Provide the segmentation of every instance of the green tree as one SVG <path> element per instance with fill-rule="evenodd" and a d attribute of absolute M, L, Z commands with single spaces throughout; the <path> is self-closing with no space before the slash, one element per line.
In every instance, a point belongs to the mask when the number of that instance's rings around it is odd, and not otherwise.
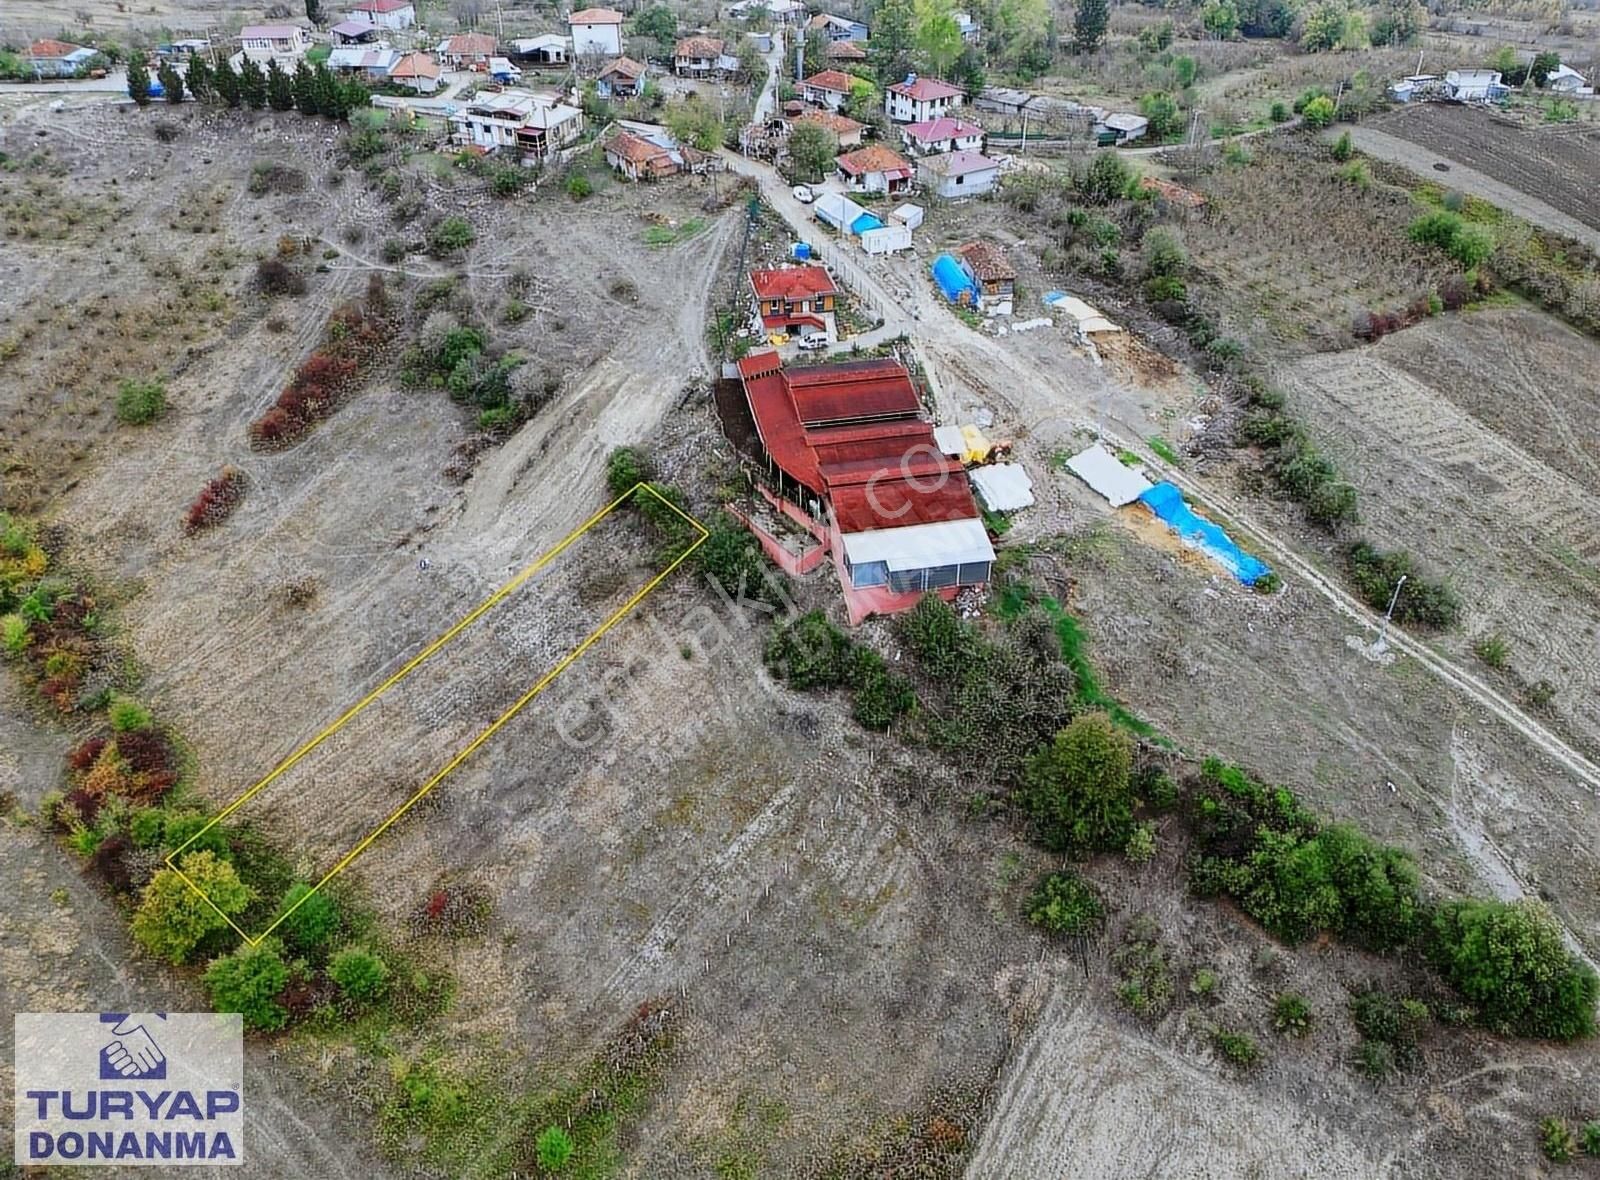
<path fill-rule="evenodd" d="M 158 70 L 157 76 L 163 89 L 164 100 L 171 105 L 181 104 L 184 99 L 185 89 L 183 76 L 170 59 L 164 59 Z"/>
<path fill-rule="evenodd" d="M 1022 800 L 1045 844 L 1054 849 L 1098 850 L 1121 848 L 1126 841 L 1132 820 L 1134 796 L 1130 785 L 1132 750 L 1130 741 L 1103 712 L 1082 714 L 1057 733 L 1052 743 L 1030 757 L 1024 770 Z"/>
<path fill-rule="evenodd" d="M 287 1025 L 288 1011 L 277 999 L 289 983 L 290 972 L 276 940 L 268 939 L 254 946 L 243 946 L 231 954 L 212 961 L 202 978 L 216 1012 L 240 1012 L 245 1027 L 257 1031 L 277 1031 Z"/>
<path fill-rule="evenodd" d="M 1306 52 L 1320 52 L 1335 48 L 1345 34 L 1349 12 L 1341 0 L 1323 0 L 1306 11 L 1302 23 L 1299 36 L 1299 47 Z"/>
<path fill-rule="evenodd" d="M 1202 24 L 1208 35 L 1217 39 L 1228 39 L 1234 36 L 1238 28 L 1238 12 L 1229 0 L 1210 0 L 1201 11 Z"/>
<path fill-rule="evenodd" d="M 620 446 L 613 449 L 607 459 L 606 480 L 608 491 L 613 499 L 621 497 L 632 491 L 638 484 L 648 481 L 652 476 L 648 459 L 634 447 Z"/>
<path fill-rule="evenodd" d="M 444 217 L 429 235 L 429 250 L 437 256 L 444 256 L 467 248 L 475 242 L 476 236 L 471 223 L 458 216 Z"/>
<path fill-rule="evenodd" d="M 902 80 L 911 69 L 915 38 L 916 15 L 912 0 L 884 0 L 877 13 L 868 45 L 869 62 L 874 70 L 880 85 L 885 86 Z"/>
<path fill-rule="evenodd" d="M 716 109 L 691 92 L 684 100 L 673 105 L 667 110 L 665 120 L 667 127 L 678 142 L 691 145 L 703 151 L 715 151 L 723 146 L 725 131 Z"/>
<path fill-rule="evenodd" d="M 318 113 L 330 119 L 341 120 L 347 117 L 348 113 L 342 88 L 325 63 L 317 63 L 314 68 L 313 85 Z"/>
<path fill-rule="evenodd" d="M 572 1157 L 575 1149 L 570 1135 L 562 1128 L 554 1124 L 545 1128 L 536 1139 L 535 1150 L 540 1167 L 547 1172 L 557 1173 L 563 1170 Z"/>
<path fill-rule="evenodd" d="M 362 948 L 347 947 L 334 956 L 328 967 L 328 975 L 348 998 L 360 1004 L 370 1003 L 380 998 L 388 986 L 389 969 L 380 957 Z"/>
<path fill-rule="evenodd" d="M 150 101 L 150 88 L 148 60 L 142 51 L 136 49 L 130 53 L 127 66 L 128 88 L 129 95 L 138 106 L 146 106 Z"/>
<path fill-rule="evenodd" d="M 260 110 L 266 103 L 266 82 L 263 73 L 255 62 L 246 57 L 241 66 L 239 72 L 239 88 L 243 104 L 253 110 Z"/>
<path fill-rule="evenodd" d="M 310 116 L 318 113 L 315 78 L 311 65 L 302 59 L 297 65 L 291 81 L 291 91 L 296 108 L 304 115 Z"/>
<path fill-rule="evenodd" d="M 1568 951 L 1558 924 L 1543 903 L 1460 900 L 1440 906 L 1434 917 L 1432 957 L 1448 981 L 1478 1008 L 1481 1020 L 1491 1028 L 1524 1036 L 1571 1040 L 1595 1033 L 1595 1005 L 1600 986 L 1594 971 Z"/>
<path fill-rule="evenodd" d="M 1387 0 L 1379 8 L 1372 24 L 1371 37 L 1373 45 L 1400 45 L 1414 43 L 1426 26 L 1428 15 L 1427 10 L 1419 0 Z"/>
<path fill-rule="evenodd" d="M 1109 205 L 1124 196 L 1132 180 L 1132 170 L 1114 151 L 1100 151 L 1093 156 L 1087 166 L 1073 176 L 1073 188 L 1080 199 L 1087 203 L 1097 205 Z"/>
<path fill-rule="evenodd" d="M 1324 94 L 1309 101 L 1302 110 L 1302 119 L 1309 128 L 1318 129 L 1328 126 L 1332 122 L 1335 112 L 1334 100 Z"/>
<path fill-rule="evenodd" d="M 983 54 L 973 46 L 968 45 L 963 50 L 951 70 L 949 80 L 954 84 L 960 86 L 967 95 L 976 96 L 984 89 L 987 80 L 983 64 Z"/>
<path fill-rule="evenodd" d="M 204 58 L 197 55 L 191 55 L 188 59 L 185 75 L 185 83 L 187 88 L 197 101 L 210 102 L 215 96 L 215 91 L 212 71 Z"/>
<path fill-rule="evenodd" d="M 789 137 L 788 152 L 797 176 L 809 179 L 820 179 L 831 167 L 839 149 L 837 138 L 829 130 L 815 123 L 800 123 Z"/>
<path fill-rule="evenodd" d="M 284 896 L 279 911 L 283 918 L 278 928 L 292 948 L 319 960 L 340 924 L 341 918 L 337 904 L 325 890 L 313 890 L 310 885 L 302 882 L 293 885 Z"/>
<path fill-rule="evenodd" d="M 1541 51 L 1534 58 L 1529 68 L 1529 77 L 1536 87 L 1542 88 L 1546 86 L 1550 74 L 1554 72 L 1561 64 L 1559 54 L 1551 51 Z"/>
<path fill-rule="evenodd" d="M 305 11 L 307 18 L 315 25 L 321 26 L 323 20 L 323 12 L 321 0 L 305 0 Z"/>
<path fill-rule="evenodd" d="M 285 112 L 294 108 L 296 99 L 294 81 L 279 66 L 275 59 L 269 63 L 266 81 L 267 85 L 268 105 L 275 111 Z"/>
<path fill-rule="evenodd" d="M 1014 69 L 1031 60 L 1039 51 L 1047 46 L 1051 32 L 1051 14 L 1047 0 L 998 0 L 989 23 L 987 43 L 1000 62 Z M 982 56 L 974 50 L 973 55 L 981 68 Z M 975 96 L 978 90 L 969 90 Z"/>
<path fill-rule="evenodd" d="M 230 108 L 237 109 L 244 100 L 239 75 L 228 61 L 224 60 L 216 68 L 213 75 L 213 87 L 219 100 Z"/>
<path fill-rule="evenodd" d="M 1153 142 L 1164 141 L 1179 133 L 1184 126 L 1182 114 L 1175 100 L 1166 92 L 1155 92 L 1144 95 L 1139 102 L 1140 111 L 1149 122 L 1148 132 Z"/>
<path fill-rule="evenodd" d="M 651 38 L 661 45 L 667 47 L 673 46 L 677 38 L 677 18 L 672 9 L 662 4 L 656 4 L 636 12 L 631 23 L 631 31 L 634 36 Z"/>
<path fill-rule="evenodd" d="M 1074 16 L 1073 49 L 1075 53 L 1093 52 L 1103 43 L 1109 22 L 1109 10 L 1107 0 L 1079 0 Z"/>
<path fill-rule="evenodd" d="M 239 880 L 235 867 L 209 850 L 185 853 L 179 866 L 193 887 L 173 869 L 163 869 L 155 875 L 145 889 L 132 921 L 133 935 L 147 950 L 179 966 L 207 936 L 227 927 L 229 917 L 241 913 L 254 897 L 254 892 Z"/>
<path fill-rule="evenodd" d="M 943 78 L 962 52 L 964 44 L 951 0 L 914 0 L 915 25 L 914 42 L 917 55 L 933 75 Z"/>
<path fill-rule="evenodd" d="M 1067 935 L 1087 935 L 1097 932 L 1104 923 L 1104 905 L 1093 887 L 1072 872 L 1056 872 L 1042 877 L 1025 905 L 1025 914 L 1030 923 L 1054 934 Z"/>
<path fill-rule="evenodd" d="M 829 64 L 826 51 L 830 43 L 828 38 L 821 29 L 807 29 L 804 34 L 802 63 L 804 76 L 809 77 L 827 68 Z"/>
<path fill-rule="evenodd" d="M 1175 79 L 1180 89 L 1187 90 L 1193 83 L 1197 74 L 1198 64 L 1194 57 L 1187 55 L 1179 55 L 1173 59 L 1172 63 Z"/>

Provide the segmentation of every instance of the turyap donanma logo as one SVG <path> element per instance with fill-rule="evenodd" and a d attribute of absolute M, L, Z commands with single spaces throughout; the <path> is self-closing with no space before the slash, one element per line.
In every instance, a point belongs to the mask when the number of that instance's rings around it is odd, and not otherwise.
<path fill-rule="evenodd" d="M 182 1013 L 25 1013 L 15 1016 L 15 1159 L 18 1164 L 214 1165 L 242 1163 L 242 1025 L 238 1014 Z"/>

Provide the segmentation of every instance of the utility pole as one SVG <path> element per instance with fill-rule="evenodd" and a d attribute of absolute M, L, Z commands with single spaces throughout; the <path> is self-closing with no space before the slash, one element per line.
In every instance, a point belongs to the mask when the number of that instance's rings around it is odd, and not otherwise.
<path fill-rule="evenodd" d="M 1381 653 L 1387 650 L 1387 636 L 1393 614 L 1399 595 L 1408 575 L 1401 575 L 1397 582 L 1383 619 L 1379 636 L 1374 646 L 1374 652 Z"/>

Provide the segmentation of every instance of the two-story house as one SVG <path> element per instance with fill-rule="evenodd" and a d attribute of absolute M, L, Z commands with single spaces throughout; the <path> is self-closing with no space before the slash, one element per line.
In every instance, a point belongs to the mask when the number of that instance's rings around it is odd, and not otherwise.
<path fill-rule="evenodd" d="M 722 39 L 705 36 L 691 36 L 678 41 L 674 49 L 673 61 L 675 74 L 681 77 L 704 78 L 722 71 L 725 43 Z"/>
<path fill-rule="evenodd" d="M 801 97 L 806 102 L 836 112 L 842 108 L 849 96 L 852 80 L 850 76 L 840 71 L 827 69 L 802 80 L 800 84 Z"/>
<path fill-rule="evenodd" d="M 461 111 L 451 117 L 458 140 L 473 146 L 517 156 L 526 161 L 540 161 L 557 156 L 581 136 L 584 124 L 582 110 L 562 103 L 558 98 L 515 88 L 509 88 L 496 92 L 480 94 L 469 100 Z"/>
<path fill-rule="evenodd" d="M 820 331 L 826 334 L 830 342 L 836 339 L 835 313 L 840 292 L 827 270 L 819 265 L 800 265 L 752 271 L 749 278 L 762 334 L 782 333 L 796 335 Z"/>
<path fill-rule="evenodd" d="M 310 48 L 312 43 L 306 29 L 293 24 L 248 25 L 241 29 L 240 38 L 243 57 L 264 69 L 275 60 L 280 68 L 292 73 Z"/>
<path fill-rule="evenodd" d="M 885 108 L 890 120 L 899 123 L 917 123 L 931 121 L 947 115 L 962 104 L 963 93 L 960 88 L 937 79 L 917 77 L 913 72 L 903 81 L 887 87 L 885 93 Z"/>
<path fill-rule="evenodd" d="M 416 11 L 412 0 L 358 0 L 345 15 L 348 20 L 366 22 L 380 28 L 395 30 L 413 28 L 417 22 Z"/>
<path fill-rule="evenodd" d="M 820 13 L 810 18 L 807 24 L 808 30 L 821 31 L 829 42 L 863 42 L 868 39 L 869 31 L 867 26 L 861 22 L 852 20 L 827 13 Z"/>
<path fill-rule="evenodd" d="M 574 57 L 616 57 L 622 54 L 622 28 L 624 17 L 621 12 L 604 8 L 590 8 L 571 13 L 568 19 Z"/>

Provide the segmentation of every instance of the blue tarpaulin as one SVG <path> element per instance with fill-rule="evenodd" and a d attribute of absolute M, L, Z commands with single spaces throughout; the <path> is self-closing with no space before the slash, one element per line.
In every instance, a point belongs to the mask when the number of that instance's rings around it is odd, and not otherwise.
<path fill-rule="evenodd" d="M 965 302 L 975 307 L 979 305 L 980 293 L 973 279 L 955 258 L 946 252 L 936 258 L 931 268 L 932 275 L 946 298 L 955 303 Z"/>
<path fill-rule="evenodd" d="M 1169 482 L 1159 482 L 1143 492 L 1138 498 L 1177 534 L 1184 543 L 1207 554 L 1246 585 L 1252 585 L 1271 570 L 1266 564 L 1241 550 L 1219 526 L 1195 514 L 1185 502 L 1179 489 Z"/>
<path fill-rule="evenodd" d="M 873 213 L 863 213 L 852 222 L 850 228 L 851 233 L 858 236 L 869 230 L 883 228 L 884 222 Z"/>

